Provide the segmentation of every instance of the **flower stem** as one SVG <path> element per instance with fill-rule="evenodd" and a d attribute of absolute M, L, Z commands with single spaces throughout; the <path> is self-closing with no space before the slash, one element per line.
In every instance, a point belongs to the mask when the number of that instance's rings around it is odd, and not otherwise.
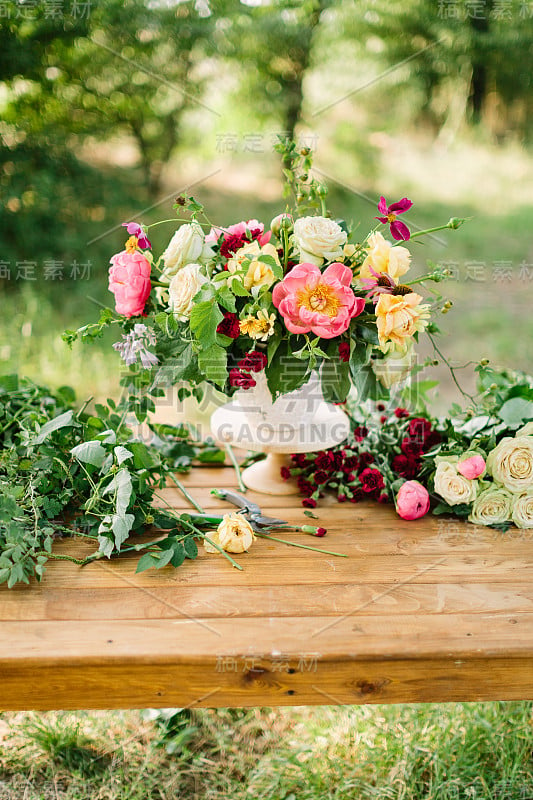
<path fill-rule="evenodd" d="M 247 488 L 244 483 L 242 479 L 242 474 L 231 445 L 228 442 L 225 446 L 226 451 L 234 468 L 237 478 L 238 486 L 239 490 L 243 493 L 247 493 Z"/>
<path fill-rule="evenodd" d="M 171 471 L 168 471 L 167 474 L 173 482 L 182 493 L 185 497 L 197 511 L 203 514 L 204 510 L 190 494 L 180 481 L 179 481 Z"/>
<path fill-rule="evenodd" d="M 445 229 L 456 229 L 462 225 L 468 218 L 452 218 L 445 224 L 427 229 L 411 234 L 410 239 L 416 238 Z"/>
<path fill-rule="evenodd" d="M 341 557 L 348 557 L 347 554 L 342 554 L 337 552 L 325 550 L 311 546 L 293 542 L 281 539 L 273 536 L 269 534 L 261 533 L 256 531 L 255 534 L 257 536 L 300 548 L 314 551 L 325 554 Z"/>

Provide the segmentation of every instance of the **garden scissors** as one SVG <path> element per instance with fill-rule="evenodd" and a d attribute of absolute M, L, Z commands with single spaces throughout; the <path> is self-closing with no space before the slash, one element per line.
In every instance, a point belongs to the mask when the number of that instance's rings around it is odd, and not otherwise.
<path fill-rule="evenodd" d="M 223 489 L 212 489 L 211 494 L 222 500 L 226 500 L 240 509 L 239 513 L 243 515 L 256 531 L 259 531 L 286 527 L 289 523 L 284 520 L 270 517 L 263 515 L 259 505 L 252 502 L 242 495 L 235 491 Z"/>

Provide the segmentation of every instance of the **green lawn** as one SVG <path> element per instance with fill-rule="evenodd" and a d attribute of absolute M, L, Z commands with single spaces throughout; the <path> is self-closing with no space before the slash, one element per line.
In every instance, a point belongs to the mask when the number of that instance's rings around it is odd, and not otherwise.
<path fill-rule="evenodd" d="M 513 703 L 438 704 L 301 709 L 203 710 L 187 713 L 170 725 L 149 712 L 89 712 L 37 714 L 3 714 L 0 718 L 0 798 L 82 800 L 170 800 L 176 798 L 222 800 L 256 798 L 263 800 L 345 800 L 529 800 L 533 795 L 533 735 L 531 702 Z"/>

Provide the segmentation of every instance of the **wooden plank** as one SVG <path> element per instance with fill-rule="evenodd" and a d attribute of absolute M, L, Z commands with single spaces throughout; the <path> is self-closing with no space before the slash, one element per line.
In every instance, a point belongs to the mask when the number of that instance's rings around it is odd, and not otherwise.
<path fill-rule="evenodd" d="M 307 586 L 283 585 L 282 592 L 272 587 L 240 586 L 205 586 L 200 592 L 195 586 L 159 586 L 151 590 L 122 584 L 118 587 L 100 588 L 50 588 L 44 583 L 27 592 L 12 591 L 0 593 L 0 620 L 11 621 L 62 620 L 66 621 L 85 620 L 125 620 L 178 619 L 191 616 L 219 618 L 310 616 L 337 616 L 364 609 L 365 614 L 376 616 L 385 613 L 409 614 L 504 613 L 533 612 L 533 586 L 523 583 L 509 584 L 471 583 L 449 584 L 340 584 L 322 585 L 310 593 Z"/>

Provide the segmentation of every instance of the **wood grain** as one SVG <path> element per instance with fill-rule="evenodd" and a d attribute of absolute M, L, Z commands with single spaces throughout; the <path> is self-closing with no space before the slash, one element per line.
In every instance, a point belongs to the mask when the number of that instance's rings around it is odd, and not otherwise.
<path fill-rule="evenodd" d="M 80 568 L 68 562 L 51 563 L 41 584 L 0 589 L 0 709 L 107 708 L 174 706 L 237 706 L 515 699 L 533 697 L 533 532 L 510 531 L 508 535 L 453 520 L 430 518 L 411 523 L 400 520 L 391 508 L 374 504 L 340 505 L 329 502 L 317 509 L 317 522 L 329 529 L 323 540 L 296 532 L 279 533 L 280 537 L 348 554 L 348 559 L 301 550 L 258 538 L 250 553 L 235 557 L 245 569 L 237 572 L 222 556 L 204 554 L 178 568 L 135 574 L 137 558 L 122 557 Z M 211 487 L 236 487 L 232 468 L 203 466 L 179 478 L 203 507 L 223 514 L 232 508 L 211 495 Z M 248 495 L 270 513 L 296 524 L 309 523 L 298 499 Z M 72 539 L 57 543 L 57 552 L 84 556 L 93 550 L 86 540 Z M 167 487 L 161 496 L 180 512 L 192 509 L 178 488 Z"/>

